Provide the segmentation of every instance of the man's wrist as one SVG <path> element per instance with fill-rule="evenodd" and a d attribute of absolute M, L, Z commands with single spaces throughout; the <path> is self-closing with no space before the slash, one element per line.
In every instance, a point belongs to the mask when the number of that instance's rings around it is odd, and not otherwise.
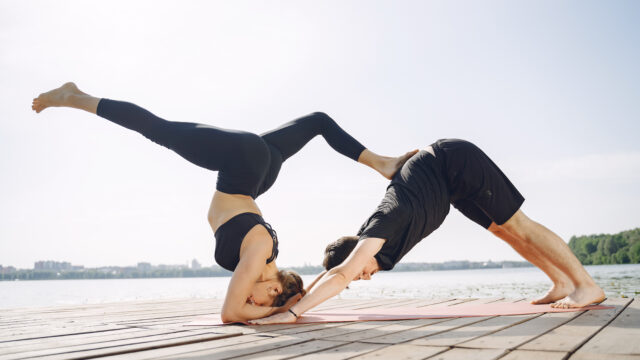
<path fill-rule="evenodd" d="M 294 315 L 294 316 L 297 320 L 299 317 L 300 316 L 296 313 L 298 312 L 296 312 L 290 308 L 289 307 L 288 312 L 293 315 Z"/>

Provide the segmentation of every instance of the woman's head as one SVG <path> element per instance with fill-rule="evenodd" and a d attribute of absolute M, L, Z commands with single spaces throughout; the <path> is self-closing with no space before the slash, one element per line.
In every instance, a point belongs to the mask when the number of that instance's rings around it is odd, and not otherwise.
<path fill-rule="evenodd" d="M 281 286 L 281 291 L 275 298 L 272 305 L 276 307 L 281 306 L 285 304 L 289 298 L 299 293 L 304 297 L 305 293 L 303 282 L 300 276 L 296 273 L 292 271 L 286 270 L 279 270 L 278 273 L 278 281 Z"/>
<path fill-rule="evenodd" d="M 300 293 L 304 296 L 305 294 L 302 280 L 298 274 L 292 271 L 282 270 L 277 272 L 276 278 L 256 282 L 253 287 L 250 295 L 246 302 L 260 306 L 272 306 L 276 307 L 284 305 L 290 297 Z"/>

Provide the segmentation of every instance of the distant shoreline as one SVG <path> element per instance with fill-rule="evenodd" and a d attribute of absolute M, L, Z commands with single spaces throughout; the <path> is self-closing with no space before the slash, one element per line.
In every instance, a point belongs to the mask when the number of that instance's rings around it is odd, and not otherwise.
<path fill-rule="evenodd" d="M 1 271 L 0 276 L 0 281 L 54 280 L 103 279 L 134 279 L 167 278 L 191 278 L 224 277 L 232 276 L 232 272 L 228 271 L 217 266 L 195 269 L 184 266 L 174 266 L 160 265 L 156 267 L 146 266 L 143 270 L 139 267 L 110 267 L 71 269 L 21 269 L 10 271 Z M 490 261 L 483 262 L 461 261 L 449 261 L 441 263 L 399 263 L 391 272 L 431 271 L 462 270 L 533 267 L 533 265 L 525 261 L 500 261 L 496 262 Z M 302 275 L 315 275 L 324 270 L 322 266 L 316 265 L 293 267 L 282 267 L 282 269 L 293 270 Z"/>

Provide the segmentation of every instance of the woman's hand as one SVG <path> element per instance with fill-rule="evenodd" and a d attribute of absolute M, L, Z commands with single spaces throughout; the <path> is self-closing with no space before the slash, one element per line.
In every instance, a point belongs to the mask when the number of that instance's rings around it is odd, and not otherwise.
<path fill-rule="evenodd" d="M 252 320 L 248 321 L 249 324 L 256 325 L 274 324 L 279 323 L 295 323 L 297 319 L 290 311 L 286 311 L 281 313 L 275 314 L 265 318 Z"/>
<path fill-rule="evenodd" d="M 302 294 L 301 293 L 297 293 L 289 298 L 286 303 L 278 308 L 275 312 L 275 314 L 286 312 L 302 298 Z"/>

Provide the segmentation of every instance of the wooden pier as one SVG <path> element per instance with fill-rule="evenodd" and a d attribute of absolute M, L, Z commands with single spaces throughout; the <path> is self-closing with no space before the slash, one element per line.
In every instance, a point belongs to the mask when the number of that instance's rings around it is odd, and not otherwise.
<path fill-rule="evenodd" d="M 188 327 L 183 325 L 203 315 L 220 312 L 220 300 L 196 299 L 135 302 L 28 309 L 0 309 L 0 360 L 23 359 L 245 359 L 474 359 L 596 360 L 640 359 L 640 299 L 616 298 L 607 300 L 603 305 L 613 305 L 615 309 L 511 316 L 356 322 L 300 325 L 293 324 L 256 326 L 233 325 L 209 327 Z M 408 306 L 456 305 L 471 302 L 507 302 L 525 300 L 491 299 L 421 299 L 331 300 L 320 306 L 318 310 Z"/>

